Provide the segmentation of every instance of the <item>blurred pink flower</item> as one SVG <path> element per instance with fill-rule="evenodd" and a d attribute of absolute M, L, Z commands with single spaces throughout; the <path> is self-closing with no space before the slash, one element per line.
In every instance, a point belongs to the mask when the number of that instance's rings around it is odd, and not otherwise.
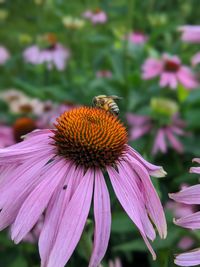
<path fill-rule="evenodd" d="M 6 62 L 10 57 L 10 53 L 9 52 L 4 46 L 0 46 L 0 65 L 4 65 Z"/>
<path fill-rule="evenodd" d="M 48 128 L 52 129 L 56 126 L 53 125 L 56 123 L 56 119 L 62 114 L 66 111 L 68 111 L 74 108 L 75 108 L 79 106 L 71 103 L 69 103 L 67 104 L 53 105 L 50 109 L 45 111 L 38 117 L 37 121 L 37 125 L 39 129 L 44 129 Z"/>
<path fill-rule="evenodd" d="M 152 130 L 156 129 L 156 133 L 154 138 L 154 142 L 152 150 L 152 152 L 155 156 L 159 151 L 163 153 L 167 153 L 167 149 L 168 143 L 170 144 L 173 149 L 179 153 L 183 153 L 183 146 L 176 136 L 181 136 L 185 134 L 184 130 L 185 126 L 185 122 L 178 117 L 178 115 L 173 116 L 172 119 L 171 124 L 164 126 L 161 127 L 157 129 L 155 128 L 155 124 L 152 119 L 152 118 L 148 116 L 138 115 L 130 113 L 127 113 L 126 117 L 129 125 L 130 127 L 130 137 L 129 135 L 130 140 L 136 140 L 146 134 L 151 134 Z"/>
<path fill-rule="evenodd" d="M 12 127 L 7 126 L 3 125 L 0 125 L 0 148 L 3 148 L 11 145 L 15 143 L 13 135 L 13 131 Z"/>
<path fill-rule="evenodd" d="M 190 43 L 200 43 L 200 25 L 184 25 L 186 26 L 179 27 L 179 29 L 182 33 L 181 40 L 182 38 L 182 41 Z"/>
<path fill-rule="evenodd" d="M 148 39 L 148 36 L 146 35 L 141 32 L 132 32 L 128 34 L 127 38 L 130 43 L 137 45 L 142 45 L 146 43 Z"/>
<path fill-rule="evenodd" d="M 191 61 L 193 66 L 195 66 L 199 64 L 200 64 L 200 52 L 197 53 L 193 56 Z"/>
<path fill-rule="evenodd" d="M 185 236 L 182 238 L 181 239 L 177 245 L 180 249 L 184 250 L 191 249 L 194 244 L 194 240 L 189 236 Z"/>
<path fill-rule="evenodd" d="M 0 185 L 0 226 L 1 230 L 11 225 L 11 238 L 18 244 L 30 231 L 42 214 L 45 214 L 44 223 L 39 238 L 39 248 L 42 266 L 55 267 L 62 267 L 67 263 L 79 241 L 85 225 L 93 198 L 95 227 L 94 234 L 94 244 L 89 266 L 94 267 L 99 265 L 104 255 L 108 245 L 111 225 L 111 214 L 109 193 L 105 182 L 103 169 L 107 171 L 117 197 L 130 218 L 135 223 L 154 259 L 156 256 L 148 240 L 155 240 L 156 234 L 153 223 L 161 238 L 165 238 L 167 233 L 166 221 L 160 200 L 150 179 L 150 175 L 160 177 L 166 174 L 162 167 L 151 164 L 142 158 L 140 154 L 127 145 L 127 134 L 125 128 L 117 118 L 100 109 L 88 107 L 80 107 L 66 112 L 57 119 L 56 130 L 38 130 L 27 135 L 24 141 L 5 149 L 0 149 L 0 168 L 4 175 Z M 102 134 L 106 136 L 106 139 L 102 139 Z"/>
<path fill-rule="evenodd" d="M 23 56 L 25 61 L 32 64 L 46 64 L 49 70 L 53 69 L 53 67 L 56 67 L 59 71 L 63 71 L 65 68 L 70 55 L 69 50 L 60 44 L 58 43 L 57 43 L 52 46 L 48 48 L 43 48 L 43 49 L 36 45 L 31 46 L 25 49 Z"/>
<path fill-rule="evenodd" d="M 191 205 L 200 204 L 200 185 L 198 184 L 199 185 L 194 185 L 183 189 L 177 193 L 168 194 L 170 195 L 168 196 L 175 201 L 182 204 Z M 200 249 L 195 250 L 177 255 L 175 259 L 175 264 L 179 265 L 180 266 L 195 266 L 200 264 Z M 175 224 L 176 224 L 182 227 L 194 230 L 196 229 L 200 229 L 200 212 L 198 211 L 191 214 L 182 217 L 178 219 L 174 220 Z M 190 167 L 190 172 L 200 174 L 200 167 L 192 167 L 191 169 Z M 200 158 L 196 158 L 192 160 L 195 162 L 200 163 Z"/>
<path fill-rule="evenodd" d="M 96 77 L 99 78 L 111 78 L 112 76 L 112 72 L 108 70 L 100 70 L 96 72 Z"/>
<path fill-rule="evenodd" d="M 117 258 L 113 261 L 110 260 L 109 263 L 109 267 L 122 267 L 122 264 L 120 259 L 118 258 Z"/>
<path fill-rule="evenodd" d="M 91 21 L 94 25 L 97 24 L 103 24 L 107 22 L 107 15 L 104 11 L 100 9 L 97 9 L 93 11 L 89 10 L 88 10 L 83 13 L 83 17 Z"/>
<path fill-rule="evenodd" d="M 182 65 L 180 59 L 176 56 L 170 56 L 167 54 L 163 54 L 162 58 L 161 59 L 149 58 L 145 61 L 142 67 L 142 78 L 145 80 L 151 79 L 158 76 L 160 77 L 160 79 L 159 86 L 164 87 L 168 86 L 172 89 L 176 89 L 178 85 L 178 83 L 182 84 L 186 89 L 193 89 L 199 86 L 196 76 L 195 76 L 190 68 L 184 65 Z"/>

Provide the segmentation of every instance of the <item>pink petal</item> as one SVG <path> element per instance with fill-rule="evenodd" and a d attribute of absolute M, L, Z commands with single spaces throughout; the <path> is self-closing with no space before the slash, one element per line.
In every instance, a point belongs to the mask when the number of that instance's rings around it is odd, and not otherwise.
<path fill-rule="evenodd" d="M 190 169 L 190 173 L 193 173 L 200 174 L 200 167 L 191 167 Z"/>
<path fill-rule="evenodd" d="M 169 197 L 177 202 L 183 203 L 186 204 L 200 204 L 200 184 L 196 185 L 185 188 L 179 192 L 177 193 L 175 193 L 169 194 Z"/>
<path fill-rule="evenodd" d="M 140 211 L 137 206 L 138 205 L 133 205 L 133 203 L 138 203 L 138 200 L 133 198 L 134 195 L 133 192 L 127 183 L 124 183 L 123 177 L 122 177 L 117 173 L 115 169 L 111 167 L 107 167 L 107 169 L 113 188 L 118 199 L 124 209 L 128 215 L 138 228 L 147 246 L 152 254 L 154 260 L 156 256 L 148 241 L 146 237 L 145 231 L 142 224 Z"/>
<path fill-rule="evenodd" d="M 95 181 L 94 202 L 94 209 L 95 223 L 94 244 L 92 255 L 90 260 L 89 267 L 94 267 L 98 266 L 105 254 L 108 245 L 110 234 L 111 223 L 111 219 L 110 200 L 108 191 L 102 172 L 98 170 L 95 170 Z"/>
<path fill-rule="evenodd" d="M 195 76 L 189 68 L 185 66 L 182 66 L 178 72 L 177 75 L 178 80 L 179 78 L 180 83 L 181 83 L 188 89 L 193 89 L 198 87 L 199 85 L 199 84 Z"/>
<path fill-rule="evenodd" d="M 166 221 L 162 205 L 155 189 L 152 183 L 148 173 L 146 169 L 141 164 L 141 163 L 136 160 L 132 157 L 130 155 L 128 163 L 134 172 L 135 171 L 140 179 L 142 183 L 143 187 L 141 190 L 143 190 L 143 194 L 145 199 L 146 206 L 149 213 L 150 217 L 154 223 L 158 231 L 161 238 L 166 238 L 167 232 L 167 228 Z"/>
<path fill-rule="evenodd" d="M 194 213 L 190 215 L 188 215 L 179 219 L 175 220 L 175 224 L 176 224 L 182 227 L 192 229 L 192 230 L 196 229 L 200 229 L 200 212 L 195 212 L 197 213 Z"/>
<path fill-rule="evenodd" d="M 192 60 L 192 65 L 195 66 L 198 64 L 200 64 L 200 52 L 199 52 L 193 56 L 191 62 Z"/>
<path fill-rule="evenodd" d="M 163 153 L 166 153 L 167 151 L 167 146 L 165 138 L 165 133 L 164 129 L 160 128 L 162 129 L 159 129 L 155 138 L 153 147 L 152 152 L 155 155 L 159 150 Z"/>
<path fill-rule="evenodd" d="M 67 263 L 77 244 L 81 236 L 90 208 L 93 190 L 94 177 L 94 173 L 92 170 L 88 170 L 76 190 L 66 209 L 61 222 L 56 240 L 48 261 L 47 267 L 63 267 Z"/>
<path fill-rule="evenodd" d="M 43 168 L 45 169 L 44 165 L 48 162 L 49 158 L 38 157 L 37 159 L 32 159 L 23 164 L 14 171 L 11 177 L 9 174 L 9 178 L 2 186 L 0 196 L 0 209 L 2 209 L 0 213 L 0 229 L 3 229 L 9 225 L 9 224 L 13 223 L 20 208 L 27 197 L 38 184 L 42 180 L 41 173 Z"/>
<path fill-rule="evenodd" d="M 130 140 L 136 140 L 143 136 L 144 135 L 150 132 L 151 128 L 152 128 L 151 125 L 147 125 L 149 124 L 142 126 L 135 126 L 134 128 L 134 125 L 130 131 Z"/>
<path fill-rule="evenodd" d="M 11 232 L 12 239 L 17 243 L 21 241 L 25 236 L 32 228 L 35 224 L 45 209 L 48 204 L 51 197 L 53 193 L 59 184 L 61 182 L 66 171 L 65 161 L 59 158 L 53 162 L 49 164 L 49 167 L 47 171 L 43 176 L 43 180 L 33 191 L 27 198 L 22 206 L 12 227 Z"/>
<path fill-rule="evenodd" d="M 157 59 L 152 58 L 148 58 L 150 59 L 147 59 L 144 63 L 142 67 L 142 72 L 143 70 L 142 77 L 144 79 L 150 79 L 160 75 L 161 74 L 163 69 L 163 65 L 162 61 Z"/>
<path fill-rule="evenodd" d="M 195 158 L 191 161 L 194 162 L 200 163 L 200 158 Z"/>
<path fill-rule="evenodd" d="M 174 261 L 176 265 L 183 266 L 195 266 L 200 264 L 200 249 L 198 249 L 185 253 L 180 254 L 176 256 L 175 261 Z"/>
<path fill-rule="evenodd" d="M 168 86 L 173 89 L 176 89 L 177 85 L 177 79 L 175 74 L 173 73 L 168 72 L 164 72 L 161 74 L 160 83 L 159 83 L 161 87 L 165 87 Z"/>
<path fill-rule="evenodd" d="M 140 216 L 142 224 L 144 228 L 145 233 L 149 239 L 154 240 L 156 236 L 154 229 L 148 217 L 147 211 L 145 205 L 145 200 L 143 194 L 141 190 L 140 178 L 138 176 L 130 167 L 126 162 L 122 162 L 118 165 L 119 175 L 122 177 L 124 177 L 124 182 L 127 183 L 132 190 L 133 192 L 133 198 L 132 202 L 135 204 L 132 204 L 138 206 L 138 210 L 140 211 Z"/>
<path fill-rule="evenodd" d="M 41 267 L 46 266 L 52 249 L 58 234 L 60 225 L 63 215 L 72 196 L 75 188 L 77 187 L 77 180 L 80 181 L 83 177 L 83 170 L 72 165 L 73 166 L 68 166 L 66 177 L 64 183 L 65 184 L 61 183 L 55 192 L 50 201 L 45 214 L 45 219 L 42 231 L 39 240 L 39 248 L 41 260 Z"/>
<path fill-rule="evenodd" d="M 145 167 L 149 174 L 155 177 L 162 177 L 166 176 L 167 173 L 164 170 L 161 166 L 157 166 L 152 164 L 147 161 L 135 150 L 132 147 L 128 146 L 127 145 L 126 149 L 128 153 L 129 154 L 138 161 Z"/>
<path fill-rule="evenodd" d="M 166 135 L 168 139 L 171 144 L 173 149 L 177 151 L 179 153 L 183 153 L 183 146 L 179 140 L 178 140 L 170 129 L 166 129 Z"/>
<path fill-rule="evenodd" d="M 151 122 L 151 121 L 150 117 L 142 115 L 138 115 L 131 113 L 127 113 L 126 116 L 126 118 L 129 124 L 132 125 L 138 126 L 139 125 L 143 125 Z"/>

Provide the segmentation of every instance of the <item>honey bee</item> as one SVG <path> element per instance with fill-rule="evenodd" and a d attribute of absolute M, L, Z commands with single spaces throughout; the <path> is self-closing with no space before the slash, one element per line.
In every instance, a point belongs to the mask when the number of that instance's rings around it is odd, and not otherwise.
<path fill-rule="evenodd" d="M 93 106 L 96 107 L 103 109 L 110 112 L 111 113 L 116 116 L 119 114 L 119 108 L 115 101 L 113 100 L 119 100 L 123 98 L 114 95 L 108 96 L 104 95 L 100 95 L 95 97 L 94 97 L 92 101 Z"/>

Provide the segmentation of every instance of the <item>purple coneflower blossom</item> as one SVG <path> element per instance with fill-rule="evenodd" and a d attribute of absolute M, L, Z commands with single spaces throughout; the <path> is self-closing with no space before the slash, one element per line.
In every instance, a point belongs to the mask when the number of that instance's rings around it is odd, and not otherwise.
<path fill-rule="evenodd" d="M 148 39 L 148 36 L 144 34 L 141 32 L 132 32 L 128 34 L 127 38 L 129 42 L 135 45 L 142 45 L 146 43 Z"/>
<path fill-rule="evenodd" d="M 96 77 L 99 78 L 111 78 L 112 76 L 112 72 L 108 70 L 100 70 L 96 72 Z"/>
<path fill-rule="evenodd" d="M 185 135 L 184 129 L 185 127 L 185 122 L 178 117 L 178 115 L 173 116 L 171 122 L 171 124 L 163 126 L 157 129 L 155 123 L 150 116 L 138 115 L 130 113 L 129 112 L 126 116 L 128 123 L 130 127 L 130 137 L 129 135 L 130 140 L 136 140 L 146 134 L 150 134 L 153 130 L 155 133 L 154 142 L 152 150 L 152 152 L 155 156 L 159 151 L 165 154 L 167 151 L 168 144 L 176 151 L 179 153 L 183 153 L 183 146 L 179 140 L 178 141 L 177 136 L 180 136 Z"/>
<path fill-rule="evenodd" d="M 97 9 L 93 11 L 89 10 L 88 10 L 83 13 L 83 17 L 91 21 L 94 25 L 97 24 L 103 24 L 107 22 L 107 15 L 104 11 L 100 9 Z"/>
<path fill-rule="evenodd" d="M 184 25 L 186 26 L 179 27 L 179 29 L 182 33 L 181 40 L 182 38 L 182 41 L 190 43 L 200 43 L 200 25 Z"/>
<path fill-rule="evenodd" d="M 193 66 L 195 66 L 199 64 L 200 64 L 200 52 L 197 53 L 192 57 L 191 62 Z"/>
<path fill-rule="evenodd" d="M 56 38 L 52 34 L 48 34 L 46 38 L 45 36 L 44 38 L 46 42 L 46 47 L 41 47 L 37 45 L 33 45 L 25 49 L 25 50 L 23 54 L 24 60 L 29 63 L 36 65 L 41 64 L 46 64 L 48 69 L 52 70 L 54 66 L 57 70 L 62 71 L 65 69 L 68 60 L 70 55 L 69 50 L 61 44 L 57 42 Z"/>
<path fill-rule="evenodd" d="M 42 267 L 63 267 L 69 260 L 82 234 L 89 212 L 93 196 L 95 225 L 93 250 L 90 261 L 89 267 L 98 267 L 107 249 L 110 233 L 111 219 L 110 199 L 103 173 L 107 172 L 116 195 L 123 208 L 135 224 L 155 260 L 156 256 L 148 240 L 154 240 L 156 236 L 155 230 L 152 224 L 156 227 L 161 238 L 165 238 L 167 233 L 166 221 L 161 203 L 150 179 L 150 175 L 160 177 L 166 174 L 162 167 L 153 165 L 146 161 L 134 149 L 127 145 L 127 131 L 118 118 L 102 109 L 86 107 L 79 107 L 63 113 L 57 120 L 56 130 L 39 130 L 28 134 L 23 142 L 0 150 L 0 167 L 1 171 L 0 188 L 0 226 L 1 230 L 11 225 L 11 238 L 18 244 L 30 231 L 37 222 L 42 214 L 44 214 L 44 223 L 39 238 L 39 249 Z"/>
<path fill-rule="evenodd" d="M 170 198 L 174 200 L 179 203 L 182 203 L 188 205 L 195 205 L 195 204 L 199 205 L 200 203 L 200 185 L 195 185 L 183 189 L 179 192 L 177 193 L 169 194 Z M 200 264 L 200 249 L 196 249 L 189 252 L 180 254 L 176 256 L 175 261 L 176 264 L 180 266 L 195 266 Z M 200 229 L 200 212 L 198 211 L 186 216 L 181 217 L 181 218 L 174 220 L 175 224 L 176 224 L 182 227 L 194 230 L 196 229 Z M 189 169 L 191 173 L 195 173 L 200 174 L 200 167 L 193 167 Z M 200 163 L 200 158 L 196 158 L 192 160 L 195 162 Z"/>
<path fill-rule="evenodd" d="M 0 46 L 0 65 L 4 65 L 6 62 L 10 57 L 10 53 L 9 52 L 4 46 Z"/>
<path fill-rule="evenodd" d="M 15 143 L 13 135 L 13 131 L 12 127 L 7 126 L 3 125 L 0 125 L 0 148 L 3 148 L 11 145 Z"/>
<path fill-rule="evenodd" d="M 173 89 L 177 89 L 178 83 L 182 84 L 186 89 L 193 89 L 199 86 L 199 84 L 196 77 L 192 71 L 189 67 L 181 64 L 181 60 L 176 56 L 171 56 L 167 54 L 163 54 L 162 58 L 161 59 L 149 58 L 145 61 L 142 67 L 142 78 L 145 80 L 151 79 L 158 76 L 160 77 L 160 81 L 159 84 L 162 88 L 163 87 L 169 86 L 169 88 Z"/>

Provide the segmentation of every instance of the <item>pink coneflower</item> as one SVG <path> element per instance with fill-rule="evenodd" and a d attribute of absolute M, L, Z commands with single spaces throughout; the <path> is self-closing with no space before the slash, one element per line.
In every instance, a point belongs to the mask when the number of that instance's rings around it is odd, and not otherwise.
<path fill-rule="evenodd" d="M 148 36 L 144 34 L 141 32 L 131 32 L 133 33 L 128 34 L 127 38 L 130 43 L 137 45 L 142 45 L 146 43 L 148 39 Z"/>
<path fill-rule="evenodd" d="M 199 64 L 200 64 L 200 52 L 197 53 L 192 57 L 191 62 L 193 66 L 195 66 Z"/>
<path fill-rule="evenodd" d="M 0 46 L 0 65 L 4 65 L 10 57 L 10 53 L 9 52 L 4 46 Z"/>
<path fill-rule="evenodd" d="M 162 58 L 161 59 L 149 58 L 145 61 L 142 67 L 142 78 L 146 80 L 159 76 L 160 78 L 159 86 L 164 87 L 168 86 L 172 89 L 176 89 L 178 85 L 178 83 L 182 84 L 186 89 L 193 89 L 199 86 L 199 84 L 196 78 L 191 69 L 187 66 L 181 64 L 181 60 L 176 56 L 171 56 L 167 54 L 163 54 Z"/>
<path fill-rule="evenodd" d="M 170 198 L 174 200 L 179 203 L 182 203 L 188 205 L 200 204 L 200 185 L 194 185 L 181 190 L 181 191 L 177 193 L 169 194 Z M 200 249 L 197 249 L 192 251 L 178 255 L 176 256 L 175 263 L 180 266 L 195 266 L 200 264 Z M 200 229 L 200 212 L 198 211 L 194 213 L 180 218 L 175 220 L 174 223 L 182 227 L 194 230 L 196 229 Z M 191 173 L 195 173 L 200 174 L 200 167 L 192 167 L 190 170 Z M 192 160 L 195 162 L 200 163 L 200 159 L 196 158 Z"/>
<path fill-rule="evenodd" d="M 89 212 L 93 195 L 95 228 L 94 233 L 94 245 L 89 267 L 97 267 L 102 259 L 107 248 L 110 234 L 111 221 L 110 198 L 103 174 L 107 172 L 116 195 L 124 209 L 135 224 L 155 259 L 156 256 L 148 240 L 154 240 L 156 234 L 152 222 L 155 226 L 161 238 L 165 238 L 167 233 L 164 212 L 158 196 L 154 188 L 149 175 L 160 177 L 166 175 L 162 167 L 153 165 L 143 159 L 134 149 L 127 145 L 127 133 L 125 128 L 116 117 L 102 109 L 85 107 L 79 107 L 63 113 L 57 120 L 56 130 L 40 130 L 33 132 L 26 137 L 24 141 L 5 149 L 0 150 L 0 167 L 1 171 L 0 190 L 0 229 L 4 229 L 11 224 L 11 238 L 18 244 L 27 234 L 37 222 L 41 214 L 45 214 L 44 222 L 39 239 L 39 248 L 42 267 L 63 267 L 69 260 L 82 234 Z"/>
<path fill-rule="evenodd" d="M 51 70 L 54 66 L 58 71 L 63 71 L 65 68 L 70 55 L 69 50 L 59 43 L 57 41 L 56 36 L 55 38 L 53 34 L 47 34 L 49 35 L 45 35 L 46 47 L 42 47 L 42 48 L 37 45 L 34 45 L 29 47 L 24 51 L 23 56 L 25 61 L 32 64 L 46 64 L 48 69 Z"/>
<path fill-rule="evenodd" d="M 96 72 L 96 77 L 99 78 L 111 78 L 112 76 L 112 72 L 108 70 L 100 70 Z"/>
<path fill-rule="evenodd" d="M 179 29 L 182 33 L 181 39 L 185 42 L 192 43 L 200 43 L 200 25 L 184 25 L 186 26 L 179 27 Z"/>
<path fill-rule="evenodd" d="M 185 135 L 184 129 L 185 127 L 185 122 L 178 117 L 178 115 L 173 116 L 170 124 L 157 128 L 155 122 L 151 117 L 142 115 L 138 115 L 130 113 L 129 112 L 126 116 L 128 123 L 130 127 L 130 137 L 129 135 L 130 140 L 136 140 L 146 134 L 151 134 L 153 130 L 154 134 L 155 132 L 154 142 L 152 150 L 152 152 L 155 156 L 159 151 L 165 154 L 167 151 L 168 144 L 176 151 L 179 153 L 183 153 L 183 146 L 181 142 L 177 139 L 177 136 L 180 136 Z"/>
<path fill-rule="evenodd" d="M 3 125 L 0 125 L 0 148 L 3 148 L 11 145 L 15 143 L 13 135 L 13 132 L 12 127 L 7 126 Z"/>
<path fill-rule="evenodd" d="M 104 11 L 100 9 L 97 9 L 93 11 L 89 10 L 88 10 L 83 13 L 83 17 L 91 21 L 94 25 L 97 24 L 103 24 L 107 22 L 107 15 Z"/>

